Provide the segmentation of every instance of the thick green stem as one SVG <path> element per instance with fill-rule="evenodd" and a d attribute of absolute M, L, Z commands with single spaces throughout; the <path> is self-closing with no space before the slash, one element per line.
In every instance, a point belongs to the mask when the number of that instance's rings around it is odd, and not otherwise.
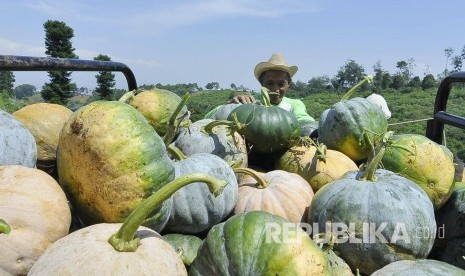
<path fill-rule="evenodd" d="M 322 161 L 322 162 L 326 163 L 326 159 L 327 149 L 326 145 L 322 144 L 320 144 L 316 146 L 316 153 L 318 160 Z"/>
<path fill-rule="evenodd" d="M 366 167 L 362 174 L 358 177 L 357 176 L 357 180 L 366 181 L 373 181 L 373 182 L 377 181 L 377 178 L 375 174 L 378 167 L 383 157 L 387 144 L 391 137 L 392 137 L 393 133 L 392 131 L 387 131 L 384 135 L 381 141 L 377 144 L 372 153 L 368 158 Z"/>
<path fill-rule="evenodd" d="M 139 238 L 135 238 L 135 235 L 139 227 L 144 221 L 153 211 L 156 208 L 178 190 L 191 183 L 200 182 L 207 183 L 210 192 L 216 197 L 222 192 L 226 184 L 225 181 L 216 179 L 209 175 L 204 173 L 194 173 L 186 175 L 177 178 L 164 186 L 141 203 L 127 218 L 117 233 L 113 234 L 108 241 L 114 248 L 116 250 L 120 252 L 135 252 L 139 244 Z"/>
<path fill-rule="evenodd" d="M 171 144 L 167 146 L 167 151 L 172 155 L 174 159 L 179 161 L 180 160 L 185 160 L 187 157 L 179 148 L 172 144 Z"/>
<path fill-rule="evenodd" d="M 120 102 L 129 103 L 137 94 L 137 90 L 133 90 L 128 92 L 126 92 L 123 96 L 122 95 L 118 101 Z"/>
<path fill-rule="evenodd" d="M 207 135 L 209 135 L 213 133 L 213 128 L 217 127 L 218 126 L 225 126 L 231 129 L 235 129 L 236 125 L 234 122 L 227 120 L 214 120 L 206 125 L 201 127 L 200 131 L 204 134 Z"/>
<path fill-rule="evenodd" d="M 10 227 L 5 220 L 1 219 L 0 220 L 0 233 L 7 234 L 9 234 L 11 232 L 11 228 Z"/>
<path fill-rule="evenodd" d="M 249 175 L 254 178 L 257 182 L 257 184 L 256 188 L 261 189 L 267 188 L 269 186 L 269 182 L 259 175 L 255 170 L 248 168 L 235 168 L 232 170 L 236 173 L 243 173 Z"/>
<path fill-rule="evenodd" d="M 373 76 L 365 76 L 363 80 L 362 80 L 352 87 L 349 91 L 345 93 L 341 99 L 341 101 L 344 101 L 349 99 L 356 90 L 364 84 L 367 83 L 371 83 L 373 80 Z"/>
<path fill-rule="evenodd" d="M 164 136 L 163 135 L 163 140 L 165 144 L 166 147 L 173 142 L 177 130 L 181 122 L 178 119 L 179 115 L 182 110 L 182 109 L 186 104 L 190 97 L 190 93 L 186 93 L 181 100 L 181 101 L 171 115 L 168 121 L 167 130 Z"/>
<path fill-rule="evenodd" d="M 268 89 L 264 87 L 262 87 L 261 90 L 261 94 L 264 101 L 263 105 L 268 107 L 271 106 L 272 106 L 271 103 L 270 99 L 269 94 L 270 93 Z"/>

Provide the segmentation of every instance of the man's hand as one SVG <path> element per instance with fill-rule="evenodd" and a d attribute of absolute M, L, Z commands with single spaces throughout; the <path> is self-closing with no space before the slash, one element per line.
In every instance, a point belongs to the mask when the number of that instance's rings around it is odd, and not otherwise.
<path fill-rule="evenodd" d="M 255 98 L 251 95 L 239 95 L 234 97 L 227 103 L 244 103 L 242 104 L 249 103 L 256 103 L 256 102 Z"/>

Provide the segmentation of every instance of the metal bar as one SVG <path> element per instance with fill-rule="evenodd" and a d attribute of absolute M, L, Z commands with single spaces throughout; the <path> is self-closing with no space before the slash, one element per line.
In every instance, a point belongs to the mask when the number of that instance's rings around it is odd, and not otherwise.
<path fill-rule="evenodd" d="M 433 117 L 435 118 L 427 123 L 426 136 L 432 140 L 440 144 L 443 142 L 444 124 L 449 124 L 462 129 L 465 129 L 465 118 L 451 114 L 446 112 L 447 106 L 447 102 L 453 83 L 460 82 L 465 82 L 465 72 L 457 72 L 451 74 L 444 79 L 440 85 L 437 92 L 435 101 Z"/>
<path fill-rule="evenodd" d="M 129 91 L 137 89 L 137 83 L 134 75 L 131 69 L 125 64 L 118 62 L 108 61 L 88 60 L 65 58 L 40 57 L 5 55 L 0 55 L 0 71 L 118 71 L 123 73 L 127 81 Z"/>

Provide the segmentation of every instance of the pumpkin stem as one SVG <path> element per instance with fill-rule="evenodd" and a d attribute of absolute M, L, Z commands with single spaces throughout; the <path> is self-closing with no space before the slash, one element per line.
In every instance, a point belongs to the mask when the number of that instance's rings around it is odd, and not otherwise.
<path fill-rule="evenodd" d="M 209 175 L 204 173 L 191 173 L 177 178 L 170 182 L 154 193 L 149 197 L 139 204 L 137 208 L 128 216 L 119 230 L 109 238 L 108 242 L 113 246 L 116 251 L 123 252 L 135 252 L 139 244 L 139 238 L 135 238 L 135 235 L 139 227 L 143 222 L 160 204 L 171 196 L 178 190 L 191 183 L 199 182 L 203 182 L 207 184 L 210 192 L 216 197 L 222 192 L 226 184 L 225 181 L 216 179 Z"/>
<path fill-rule="evenodd" d="M 171 144 L 167 146 L 167 151 L 172 155 L 174 159 L 179 161 L 180 160 L 185 160 L 187 157 L 179 148 L 172 144 Z"/>
<path fill-rule="evenodd" d="M 186 104 L 190 97 L 190 93 L 186 93 L 181 100 L 181 101 L 171 115 L 170 115 L 167 127 L 167 131 L 163 137 L 163 141 L 164 141 L 166 147 L 173 142 L 175 136 L 178 128 L 180 124 L 184 118 L 185 117 L 181 115 L 179 119 L 178 116 L 182 109 Z"/>
<path fill-rule="evenodd" d="M 266 87 L 261 87 L 261 94 L 264 102 L 263 104 L 268 107 L 272 106 L 271 103 L 269 95 L 270 92 L 269 91 Z"/>
<path fill-rule="evenodd" d="M 326 163 L 327 146 L 322 143 L 321 143 L 316 146 L 316 156 L 318 160 L 323 162 Z"/>
<path fill-rule="evenodd" d="M 213 128 L 219 126 L 226 126 L 228 130 L 228 135 L 232 136 L 234 132 L 236 132 L 241 129 L 245 126 L 237 120 L 237 116 L 235 112 L 232 115 L 233 121 L 227 120 L 215 120 L 211 122 L 206 125 L 201 127 L 200 132 L 206 135 L 211 135 L 213 132 Z"/>
<path fill-rule="evenodd" d="M 341 102 L 344 101 L 348 100 L 356 90 L 364 84 L 373 82 L 373 76 L 367 75 L 359 82 L 352 87 L 349 91 L 345 93 L 341 99 Z"/>
<path fill-rule="evenodd" d="M 375 174 L 378 167 L 382 159 L 387 146 L 393 134 L 393 131 L 389 131 L 385 133 L 380 142 L 378 142 L 376 146 L 371 153 L 368 158 L 366 167 L 362 173 L 357 175 L 356 179 L 363 181 L 377 181 L 377 178 Z"/>
<path fill-rule="evenodd" d="M 140 93 L 141 92 L 137 90 L 127 91 L 124 95 L 122 95 L 118 101 L 121 102 L 125 103 L 129 103 L 136 95 Z"/>
<path fill-rule="evenodd" d="M 233 168 L 233 171 L 236 173 L 243 173 L 252 176 L 257 182 L 256 188 L 260 189 L 264 189 L 268 187 L 269 186 L 269 182 L 259 175 L 255 170 L 248 168 Z"/>
<path fill-rule="evenodd" d="M 0 220 L 0 233 L 7 234 L 9 234 L 11 232 L 11 228 L 10 227 L 5 220 L 1 219 Z"/>

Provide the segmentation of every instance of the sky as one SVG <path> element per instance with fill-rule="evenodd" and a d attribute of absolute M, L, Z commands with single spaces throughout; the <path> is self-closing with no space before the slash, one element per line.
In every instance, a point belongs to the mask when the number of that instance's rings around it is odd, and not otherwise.
<path fill-rule="evenodd" d="M 0 55 L 45 56 L 45 31 L 43 25 L 47 20 L 60 20 L 75 31 L 71 42 L 79 58 L 91 60 L 99 54 L 107 55 L 114 61 L 126 64 L 134 72 L 138 85 L 190 83 L 195 83 L 204 88 L 208 82 L 218 82 L 221 88 L 229 88 L 232 83 L 257 91 L 260 87 L 253 74 L 256 63 L 268 60 L 274 52 L 282 53 L 290 65 L 297 65 L 299 69 L 292 81 L 306 82 L 314 77 L 323 76 L 333 77 L 349 60 L 353 60 L 364 68 L 367 74 L 373 74 L 373 67 L 378 61 L 383 69 L 393 74 L 397 71 L 396 63 L 413 59 L 415 74 L 422 77 L 427 73 L 439 74 L 445 70 L 447 59 L 444 50 L 451 47 L 454 51 L 453 55 L 459 55 L 464 47 L 465 3 L 461 0 L 392 0 L 386 1 L 342 0 L 171 0 L 111 1 L 79 0 L 2 0 L 0 7 Z M 14 85 L 31 84 L 39 88 L 50 79 L 45 72 L 16 72 Z M 96 88 L 96 72 L 73 72 L 71 77 L 78 87 Z M 127 82 L 122 73 L 115 72 L 116 88 L 127 89 Z"/>

